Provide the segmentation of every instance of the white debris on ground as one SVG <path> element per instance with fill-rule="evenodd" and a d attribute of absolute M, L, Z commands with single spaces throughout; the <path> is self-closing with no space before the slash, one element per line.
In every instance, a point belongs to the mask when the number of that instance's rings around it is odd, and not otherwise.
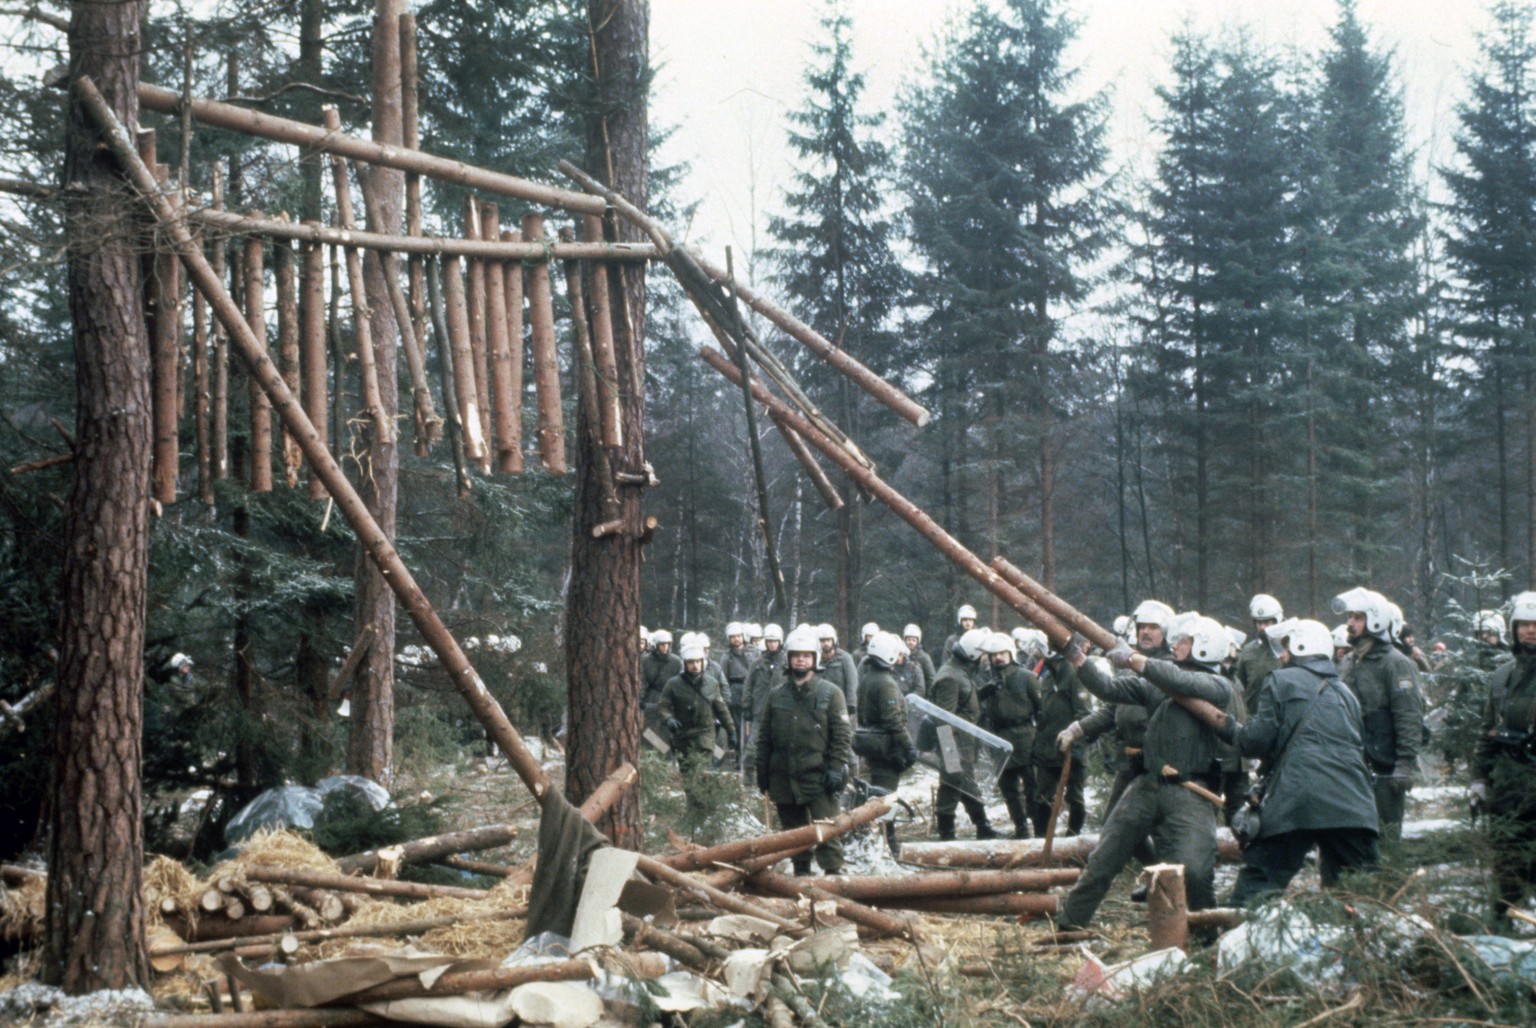
<path fill-rule="evenodd" d="M 66 1026 L 134 1023 L 140 1015 L 154 1012 L 154 999 L 141 989 L 105 990 L 77 996 L 67 995 L 60 989 L 35 982 L 27 982 L 15 988 L 0 993 L 0 1021 L 33 1025 L 37 1028 L 62 1028 Z"/>

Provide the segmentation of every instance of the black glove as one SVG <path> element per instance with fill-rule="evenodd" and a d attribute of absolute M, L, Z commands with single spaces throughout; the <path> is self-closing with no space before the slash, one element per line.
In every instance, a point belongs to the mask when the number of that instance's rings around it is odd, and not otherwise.
<path fill-rule="evenodd" d="M 834 768 L 824 770 L 824 787 L 827 792 L 835 795 L 841 792 L 846 784 L 846 775 L 842 769 Z"/>
<path fill-rule="evenodd" d="M 1241 726 L 1233 715 L 1229 713 L 1223 725 L 1213 731 L 1217 738 L 1226 743 L 1233 743 Z"/>
<path fill-rule="evenodd" d="M 676 734 L 681 733 L 683 727 L 681 722 L 676 717 L 669 717 L 664 724 L 665 727 L 670 734 Z"/>
<path fill-rule="evenodd" d="M 918 759 L 918 752 L 915 746 L 910 742 L 908 742 L 903 753 L 903 759 L 905 768 L 909 768 L 915 765 Z"/>
<path fill-rule="evenodd" d="M 765 794 L 769 792 L 770 784 L 770 777 L 769 772 L 766 767 L 758 767 L 756 777 L 758 791 Z"/>

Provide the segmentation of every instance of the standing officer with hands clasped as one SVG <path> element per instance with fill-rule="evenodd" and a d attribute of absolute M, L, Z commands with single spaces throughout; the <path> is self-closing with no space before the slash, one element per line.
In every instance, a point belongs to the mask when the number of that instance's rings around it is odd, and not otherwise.
<path fill-rule="evenodd" d="M 821 647 L 815 630 L 804 626 L 789 633 L 784 648 L 788 655 L 785 680 L 770 692 L 760 712 L 756 733 L 756 772 L 758 788 L 776 804 L 782 829 L 788 830 L 839 814 L 839 796 L 846 784 L 852 731 L 842 691 L 816 675 L 817 655 Z M 840 872 L 843 862 L 841 840 L 833 839 L 820 843 L 813 851 L 816 861 L 827 874 Z M 810 875 L 811 854 L 801 853 L 792 858 L 796 875 Z"/>

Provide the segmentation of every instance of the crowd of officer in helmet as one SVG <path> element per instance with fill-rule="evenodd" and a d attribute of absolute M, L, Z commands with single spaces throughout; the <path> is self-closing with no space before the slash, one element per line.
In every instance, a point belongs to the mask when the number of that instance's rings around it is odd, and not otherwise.
<path fill-rule="evenodd" d="M 833 626 L 730 624 L 718 659 L 703 633 L 682 633 L 674 655 L 670 632 L 642 633 L 643 705 L 649 727 L 671 742 L 687 775 L 733 751 L 745 776 L 773 800 L 785 828 L 836 815 L 839 794 L 857 769 L 877 788 L 894 789 L 932 743 L 909 732 L 907 699 L 914 695 L 1007 741 L 1013 748 L 995 778 L 1016 839 L 1045 833 L 1059 789 L 1065 834 L 1078 834 L 1086 823 L 1087 746 L 1099 740 L 1112 774 L 1099 842 L 1057 918 L 1061 928 L 1086 927 L 1120 870 L 1131 861 L 1182 863 L 1190 910 L 1214 906 L 1218 824 L 1232 823 L 1244 840 L 1244 862 L 1228 904 L 1240 905 L 1285 888 L 1315 848 L 1324 886 L 1347 871 L 1368 872 L 1378 864 L 1380 843 L 1400 838 L 1406 797 L 1428 738 L 1420 672 L 1438 666 L 1415 648 L 1399 608 L 1375 591 L 1356 587 L 1333 598 L 1338 626 L 1287 616 L 1277 598 L 1261 593 L 1251 600 L 1249 633 L 1150 599 L 1114 623 L 1118 644 L 1100 654 L 1079 640 L 1053 647 L 1041 630 L 1020 627 L 1007 634 L 978 626 L 976 609 L 965 604 L 934 660 L 923 648 L 921 627 L 908 623 L 899 636 L 867 623 L 853 652 L 843 650 Z M 1525 899 L 1536 868 L 1536 593 L 1521 593 L 1502 611 L 1477 614 L 1475 664 L 1488 678 L 1485 692 L 1461 700 L 1477 709 L 1470 802 L 1496 825 L 1490 836 L 1500 915 Z M 980 839 L 998 837 L 973 782 L 975 753 L 961 741 L 962 772 L 941 772 L 934 816 L 940 839 L 954 839 L 962 809 Z M 842 868 L 841 848 L 834 840 L 815 850 L 814 858 L 828 874 Z M 1194 708 L 1212 705 L 1226 717 L 1217 725 Z M 812 855 L 803 855 L 795 872 L 809 874 Z"/>

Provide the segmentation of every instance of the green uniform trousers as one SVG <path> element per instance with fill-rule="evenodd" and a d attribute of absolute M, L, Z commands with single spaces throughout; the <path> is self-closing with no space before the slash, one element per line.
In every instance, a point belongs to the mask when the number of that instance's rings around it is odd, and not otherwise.
<path fill-rule="evenodd" d="M 816 820 L 829 820 L 838 816 L 841 812 L 838 796 L 823 792 L 817 794 L 806 804 L 776 803 L 781 829 L 788 830 L 805 826 Z M 821 843 L 809 854 L 797 854 L 793 859 L 796 871 L 808 871 L 812 855 L 823 871 L 829 874 L 839 873 L 844 865 L 841 839 L 831 839 Z"/>

